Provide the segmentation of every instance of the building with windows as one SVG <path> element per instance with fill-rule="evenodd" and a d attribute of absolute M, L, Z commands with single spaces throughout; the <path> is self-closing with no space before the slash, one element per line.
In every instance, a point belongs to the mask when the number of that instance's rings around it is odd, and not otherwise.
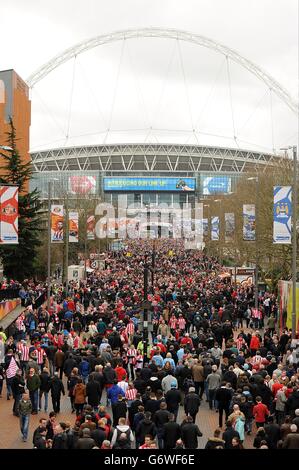
<path fill-rule="evenodd" d="M 258 168 L 262 170 L 278 161 L 278 157 L 272 154 L 262 153 L 246 150 L 202 146 L 170 144 L 111 144 L 105 145 L 51 149 L 31 154 L 34 171 L 34 177 L 31 183 L 32 188 L 36 187 L 40 190 L 42 198 L 46 199 L 48 195 L 48 180 L 54 178 L 59 180 L 59 184 L 54 185 L 54 192 L 53 196 L 59 198 L 61 191 L 61 186 L 72 197 L 88 196 L 101 199 L 117 205 L 118 195 L 126 196 L 128 205 L 137 205 L 155 206 L 165 203 L 169 205 L 186 203 L 192 205 L 196 200 L 211 195 L 228 193 L 233 192 L 237 181 L 243 173 L 254 173 Z"/>
<path fill-rule="evenodd" d="M 23 159 L 24 163 L 30 161 L 29 146 L 29 134 L 31 119 L 31 103 L 29 97 L 29 87 L 25 82 L 14 70 L 10 69 L 11 70 L 0 71 L 0 146 L 7 145 L 7 133 L 10 129 L 9 121 L 11 117 L 16 131 L 17 144 L 19 152 Z"/>

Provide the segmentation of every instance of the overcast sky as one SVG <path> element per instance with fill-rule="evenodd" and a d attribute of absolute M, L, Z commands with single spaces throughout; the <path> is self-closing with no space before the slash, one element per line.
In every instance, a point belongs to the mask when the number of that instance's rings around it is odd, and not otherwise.
<path fill-rule="evenodd" d="M 266 86 L 237 64 L 229 62 L 229 74 L 225 57 L 208 49 L 181 41 L 142 38 L 100 46 L 81 55 L 55 70 L 35 86 L 32 93 L 31 149 L 110 142 L 172 142 L 235 146 L 271 151 L 283 145 L 297 143 L 298 119 Z M 0 0 L 0 70 L 13 68 L 25 79 L 37 68 L 68 47 L 91 37 L 126 29 L 150 27 L 175 28 L 206 36 L 235 50 L 264 69 L 283 85 L 297 101 L 298 97 L 298 0 L 42 0 Z"/>

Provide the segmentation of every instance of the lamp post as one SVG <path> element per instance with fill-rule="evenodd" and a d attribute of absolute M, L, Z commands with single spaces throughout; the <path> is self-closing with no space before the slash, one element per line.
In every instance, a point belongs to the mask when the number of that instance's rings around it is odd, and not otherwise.
<path fill-rule="evenodd" d="M 222 200 L 220 199 L 215 199 L 214 202 L 219 202 L 220 204 L 219 203 L 220 208 L 220 212 L 218 220 L 219 220 L 219 226 L 218 224 L 219 230 L 219 238 L 218 242 L 219 250 L 219 264 L 222 265 L 222 257 L 221 242 L 221 222 L 222 206 Z"/>
<path fill-rule="evenodd" d="M 145 365 L 147 358 L 148 335 L 148 304 L 147 306 L 148 300 L 148 269 L 147 262 L 145 262 L 144 267 L 144 299 L 143 320 L 143 364 Z"/>
<path fill-rule="evenodd" d="M 66 209 L 66 215 L 65 220 L 66 218 L 66 222 L 65 239 L 66 237 L 65 244 L 65 254 L 66 274 L 66 296 L 68 296 L 68 276 L 69 256 L 69 196 L 67 191 L 66 194 L 66 205 L 65 203 Z"/>
<path fill-rule="evenodd" d="M 259 181 L 258 176 L 254 176 L 256 177 L 250 177 L 246 179 L 250 181 L 253 180 L 256 182 L 256 186 L 255 197 L 256 195 L 255 204 L 255 246 L 256 250 L 255 257 L 255 309 L 257 312 L 258 308 L 258 282 L 259 278 L 258 263 L 258 225 L 257 220 L 258 212 L 259 196 L 258 191 L 259 193 Z"/>
<path fill-rule="evenodd" d="M 296 295 L 297 273 L 297 216 L 297 146 L 290 147 L 284 148 L 279 149 L 287 151 L 292 149 L 293 159 L 293 177 L 292 200 L 293 205 L 292 218 L 292 339 L 296 339 L 296 312 L 297 308 L 296 303 Z"/>
<path fill-rule="evenodd" d="M 52 190 L 52 185 L 54 181 L 58 181 L 59 180 L 55 178 L 48 180 L 48 237 L 47 258 L 47 310 L 49 311 L 50 306 L 51 284 L 51 212 Z"/>

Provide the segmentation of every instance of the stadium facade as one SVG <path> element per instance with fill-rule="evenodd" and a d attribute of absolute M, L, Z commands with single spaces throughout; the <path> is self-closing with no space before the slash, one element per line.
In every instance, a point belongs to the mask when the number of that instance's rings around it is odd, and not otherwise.
<path fill-rule="evenodd" d="M 58 180 L 59 184 L 54 185 L 54 198 L 61 198 L 61 188 L 72 197 L 89 196 L 117 204 L 118 194 L 126 194 L 128 204 L 141 204 L 154 206 L 164 202 L 170 205 L 187 203 L 192 205 L 197 200 L 209 195 L 234 192 L 237 180 L 245 173 L 252 173 L 264 170 L 278 161 L 278 157 L 272 154 L 246 150 L 194 145 L 162 144 L 111 144 L 107 145 L 58 148 L 31 153 L 34 172 L 34 177 L 31 183 L 31 188 L 38 188 L 43 199 L 48 199 L 48 181 L 52 179 Z"/>

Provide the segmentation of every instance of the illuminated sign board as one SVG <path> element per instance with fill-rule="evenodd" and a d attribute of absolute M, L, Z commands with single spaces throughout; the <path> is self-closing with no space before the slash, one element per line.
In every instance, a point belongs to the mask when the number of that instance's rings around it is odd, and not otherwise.
<path fill-rule="evenodd" d="M 170 178 L 157 177 L 153 178 L 147 177 L 127 177 L 123 178 L 119 177 L 114 178 L 110 177 L 105 177 L 103 180 L 104 191 L 121 191 L 125 192 L 132 191 L 160 191 L 183 192 L 194 192 L 196 183 L 194 178 L 187 177 L 187 178 Z"/>

